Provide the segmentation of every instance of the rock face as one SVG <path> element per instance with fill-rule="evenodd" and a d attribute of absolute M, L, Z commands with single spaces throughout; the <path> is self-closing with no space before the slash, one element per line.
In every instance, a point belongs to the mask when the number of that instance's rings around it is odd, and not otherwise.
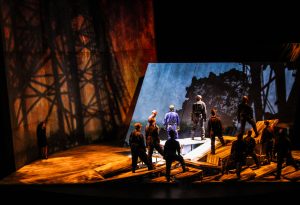
<path fill-rule="evenodd" d="M 191 125 L 190 115 L 192 108 L 192 104 L 196 101 L 195 99 L 196 95 L 202 95 L 203 100 L 206 104 L 207 108 L 207 118 L 211 117 L 210 116 L 210 109 L 215 108 L 217 111 L 217 115 L 221 117 L 224 127 L 232 126 L 232 122 L 236 117 L 238 104 L 239 104 L 241 99 L 243 95 L 248 95 L 250 86 L 246 80 L 247 75 L 242 72 L 235 69 L 232 69 L 227 72 L 223 73 L 218 76 L 211 72 L 207 78 L 202 78 L 198 79 L 195 77 L 193 77 L 192 82 L 190 86 L 186 88 L 186 96 L 187 100 L 185 100 L 182 106 L 182 110 L 179 110 L 178 112 L 182 120 L 182 124 Z"/>

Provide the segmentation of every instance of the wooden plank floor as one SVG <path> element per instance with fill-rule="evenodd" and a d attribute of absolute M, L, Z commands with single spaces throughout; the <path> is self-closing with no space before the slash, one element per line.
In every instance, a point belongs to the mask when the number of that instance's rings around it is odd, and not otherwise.
<path fill-rule="evenodd" d="M 108 178 L 98 182 L 101 183 L 113 183 L 132 182 L 137 182 L 147 177 L 150 178 L 156 175 L 160 175 L 161 172 L 166 169 L 165 166 L 160 166 L 153 170 L 150 170 L 149 172 L 148 168 L 142 168 L 135 171 L 137 172 L 133 173 L 131 172 L 133 171 L 126 172 L 113 177 Z"/>
<path fill-rule="evenodd" d="M 239 180 L 242 181 L 247 181 L 255 178 L 255 174 L 256 175 L 251 168 L 248 168 L 244 169 L 241 173 L 241 178 Z M 231 181 L 238 180 L 238 179 L 236 173 L 232 173 L 228 174 L 224 174 L 220 179 L 220 180 L 225 182 L 227 181 Z"/>
<path fill-rule="evenodd" d="M 50 155 L 47 160 L 37 160 L 28 165 L 26 165 L 4 179 L 0 180 L 0 184 L 52 184 L 57 183 L 61 184 L 70 183 L 91 183 L 103 180 L 103 177 L 95 171 L 100 167 L 112 163 L 116 164 L 121 163 L 130 159 L 130 151 L 128 148 L 108 146 L 106 145 L 90 145 L 86 146 L 81 146 L 77 147 Z"/>
<path fill-rule="evenodd" d="M 183 167 L 177 167 L 179 168 L 172 169 L 170 174 L 175 180 L 176 181 L 182 181 L 180 182 L 186 181 L 193 180 L 191 181 L 198 180 L 199 180 L 203 178 L 202 174 L 202 170 L 197 169 L 189 167 L 187 171 L 183 173 L 182 168 Z M 165 176 L 162 176 L 155 178 L 150 181 L 150 182 L 155 183 L 167 183 L 166 177 Z"/>
<path fill-rule="evenodd" d="M 260 178 L 265 176 L 271 173 L 276 171 L 277 169 L 277 163 L 271 162 L 271 164 L 263 166 L 260 167 L 262 168 L 255 170 L 254 171 L 256 175 L 255 178 Z"/>
<path fill-rule="evenodd" d="M 53 154 L 46 160 L 37 160 L 30 164 L 23 167 L 4 179 L 0 180 L 0 184 L 45 184 L 88 183 L 102 183 L 133 181 L 138 181 L 146 178 L 152 182 L 164 182 L 165 178 L 165 161 L 160 155 L 154 156 L 153 162 L 157 162 L 155 170 L 148 171 L 147 168 L 138 169 L 135 174 L 131 172 L 131 154 L 129 148 L 117 147 L 106 145 L 90 145 L 86 146 L 81 146 Z M 225 141 L 227 142 L 226 146 L 222 146 L 218 139 L 216 141 L 216 155 L 210 155 L 211 147 L 211 142 L 208 138 L 203 141 L 197 138 L 194 141 L 189 138 L 185 139 L 179 139 L 183 145 L 201 144 L 199 146 L 184 156 L 185 161 L 190 170 L 182 174 L 182 167 L 176 167 L 179 163 L 173 163 L 173 167 L 171 173 L 177 181 L 195 181 L 201 183 L 200 178 L 204 177 L 206 181 L 214 181 L 212 182 L 236 180 L 235 174 L 220 176 L 222 168 L 222 160 L 229 157 L 232 143 L 237 138 L 233 136 L 224 136 Z M 278 166 L 275 162 L 255 170 L 250 166 L 243 169 L 241 181 L 276 181 L 274 175 Z M 283 178 L 277 181 L 300 181 L 300 172 L 295 170 L 293 167 L 288 166 L 283 168 L 282 173 Z M 263 121 L 258 121 L 257 125 L 260 135 L 264 127 Z M 300 160 L 300 151 L 293 151 L 292 154 L 296 160 Z M 278 121 L 273 119 L 270 123 L 275 125 Z M 260 140 L 260 136 L 255 139 Z M 209 176 L 203 176 L 204 173 Z"/>

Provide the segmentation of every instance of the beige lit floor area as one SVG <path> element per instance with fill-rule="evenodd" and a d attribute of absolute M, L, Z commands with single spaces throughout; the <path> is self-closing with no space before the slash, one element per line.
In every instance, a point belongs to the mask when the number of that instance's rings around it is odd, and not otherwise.
<path fill-rule="evenodd" d="M 150 171 L 145 166 L 143 163 L 139 163 L 139 167 L 134 174 L 131 170 L 131 153 L 129 148 L 106 145 L 87 145 L 73 148 L 52 154 L 47 160 L 37 160 L 23 167 L 4 179 L 0 180 L 0 184 L 85 184 L 89 183 L 98 184 L 106 184 L 139 183 L 144 182 L 149 184 L 160 183 L 166 183 L 166 171 L 165 160 L 158 154 L 154 153 L 152 161 L 155 163 L 155 169 Z M 226 182 L 300 182 L 300 171 L 284 162 L 280 181 L 275 179 L 277 168 L 276 160 L 266 165 L 264 155 L 257 154 L 261 167 L 257 169 L 251 157 L 247 158 L 245 166 L 243 166 L 240 179 L 237 178 L 234 167 L 226 172 L 223 171 L 229 158 L 232 143 L 236 137 L 228 136 L 223 136 L 226 144 L 223 147 L 217 139 L 216 144 L 216 154 L 210 154 L 210 138 L 203 141 L 187 139 L 180 139 L 180 143 L 188 147 L 193 144 L 201 144 L 183 155 L 187 167 L 187 171 L 183 173 L 182 168 L 179 163 L 173 163 L 171 173 L 171 183 L 175 183 L 184 184 L 189 183 L 198 184 Z M 292 154 L 299 166 L 300 158 L 300 150 L 293 150 Z M 259 121 L 257 127 L 261 128 L 262 121 Z M 259 140 L 260 136 L 254 139 Z M 261 134 L 262 129 L 259 129 Z"/>
<path fill-rule="evenodd" d="M 129 158 L 130 154 L 130 149 L 121 147 L 116 147 L 104 145 L 90 145 L 86 146 L 81 146 L 77 147 L 50 155 L 48 159 L 39 160 L 35 161 L 28 165 L 26 165 L 9 176 L 0 181 L 0 184 L 36 184 L 81 183 L 92 183 L 97 182 L 103 179 L 101 174 L 103 170 L 108 170 L 113 168 L 115 164 L 130 164 L 131 159 Z"/>

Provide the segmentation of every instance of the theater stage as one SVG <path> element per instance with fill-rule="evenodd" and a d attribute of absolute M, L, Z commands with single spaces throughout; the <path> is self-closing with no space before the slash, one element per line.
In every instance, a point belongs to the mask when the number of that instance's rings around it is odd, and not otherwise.
<path fill-rule="evenodd" d="M 290 198 L 295 197 L 300 190 L 299 182 L 281 183 L 289 181 L 285 177 L 280 181 L 274 181 L 274 176 L 270 174 L 262 176 L 263 172 L 269 169 L 264 165 L 261 170 L 251 170 L 251 167 L 246 168 L 242 174 L 243 181 L 248 177 L 253 183 L 220 183 L 222 179 L 226 182 L 237 182 L 234 179 L 234 174 L 220 176 L 219 174 L 208 176 L 203 173 L 201 168 L 195 168 L 188 166 L 190 169 L 188 173 L 183 175 L 181 171 L 181 167 L 176 167 L 177 165 L 173 163 L 172 175 L 176 178 L 178 183 L 166 183 L 164 176 L 165 171 L 165 167 L 162 160 L 158 164 L 155 170 L 151 173 L 142 168 L 138 170 L 136 174 L 130 174 L 130 149 L 128 148 L 105 145 L 88 145 L 86 146 L 81 146 L 53 154 L 46 160 L 37 160 L 30 164 L 26 165 L 9 176 L 0 181 L 0 190 L 2 194 L 17 195 L 27 200 L 33 200 L 37 196 L 46 197 L 53 200 L 60 199 L 62 196 L 67 199 L 85 200 L 90 199 L 94 200 L 98 197 L 106 197 L 115 199 L 124 198 L 154 198 L 158 199 L 165 198 L 193 198 L 212 199 L 214 200 L 226 197 L 234 197 L 242 200 L 246 199 L 253 200 L 254 198 L 276 200 L 284 194 Z M 292 173 L 297 173 L 290 167 L 286 167 L 282 174 L 286 175 Z M 259 179 L 249 178 L 254 171 Z M 141 177 L 150 179 L 145 183 L 139 183 L 147 181 L 140 181 Z M 270 167 L 274 167 L 273 163 Z M 19 186 L 25 184 L 27 186 Z M 38 186 L 35 184 L 43 184 Z"/>

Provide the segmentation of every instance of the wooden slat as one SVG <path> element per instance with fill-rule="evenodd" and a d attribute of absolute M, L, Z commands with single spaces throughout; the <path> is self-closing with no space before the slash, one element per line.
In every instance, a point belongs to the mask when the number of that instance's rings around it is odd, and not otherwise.
<path fill-rule="evenodd" d="M 195 161 L 195 162 L 193 161 L 185 160 L 186 165 L 191 167 L 198 168 L 206 168 L 217 169 L 221 169 L 221 166 L 219 166 L 206 162 Z"/>
<path fill-rule="evenodd" d="M 284 178 L 289 180 L 294 181 L 300 180 L 300 170 L 299 170 L 297 171 L 296 171 L 292 173 L 288 174 L 282 177 L 284 177 Z"/>
<path fill-rule="evenodd" d="M 221 177 L 221 174 L 216 174 L 218 175 L 210 176 L 206 176 L 202 178 L 204 179 L 195 181 L 192 183 L 207 183 L 218 182 L 222 182 L 218 180 L 220 179 L 219 178 Z"/>
<path fill-rule="evenodd" d="M 250 182 L 289 182 L 291 181 L 284 178 L 282 176 L 281 179 L 277 179 L 276 180 L 275 175 L 268 175 L 270 176 L 265 176 L 258 179 L 255 179 Z"/>
<path fill-rule="evenodd" d="M 170 175 L 174 177 L 176 181 L 177 180 L 179 181 L 188 180 L 198 180 L 202 178 L 202 170 L 191 168 L 189 167 L 187 171 L 183 173 L 181 167 L 179 167 L 172 170 L 171 171 Z M 162 183 L 168 182 L 167 181 L 165 176 L 160 176 L 162 177 L 158 177 L 151 180 L 151 182 L 159 183 L 163 182 Z M 164 174 L 166 173 L 164 172 L 163 172 Z"/>
<path fill-rule="evenodd" d="M 102 176 L 106 178 L 109 177 L 116 175 L 119 173 L 128 171 L 132 169 L 132 167 L 131 162 L 132 164 L 131 158 L 127 158 L 127 159 L 121 161 L 117 161 L 105 164 L 105 165 L 95 168 L 94 170 L 100 174 Z"/>
<path fill-rule="evenodd" d="M 207 161 L 205 162 L 218 166 L 219 165 L 220 157 L 216 156 L 218 155 L 208 154 L 207 157 Z"/>
<path fill-rule="evenodd" d="M 161 176 L 153 179 L 152 178 L 150 182 L 157 182 L 155 183 L 160 182 L 167 182 L 165 174 L 167 173 L 165 171 L 167 170 L 165 170 L 161 173 L 165 176 Z M 182 173 L 182 167 L 177 167 L 179 168 L 172 169 L 170 172 L 170 176 L 172 176 L 176 175 L 180 173 Z"/>
<path fill-rule="evenodd" d="M 141 179 L 146 177 L 150 177 L 152 175 L 160 173 L 164 170 L 165 170 L 165 166 L 161 166 L 153 170 L 148 171 L 148 169 L 147 168 L 137 169 L 135 173 L 129 172 L 123 173 L 119 175 L 100 181 L 100 183 L 116 183 L 122 182 L 137 181 Z"/>
<path fill-rule="evenodd" d="M 271 162 L 271 164 L 263 166 L 259 169 L 255 170 L 254 171 L 256 175 L 256 178 L 260 178 L 265 176 L 271 173 L 276 171 L 277 169 L 277 163 L 275 163 Z"/>
<path fill-rule="evenodd" d="M 297 161 L 300 161 L 300 150 L 293 150 L 292 153 L 293 158 Z"/>
<path fill-rule="evenodd" d="M 170 183 L 168 182 L 167 181 L 166 176 L 160 176 L 162 177 L 158 177 L 150 180 L 150 184 L 151 182 L 154 183 Z"/>
<path fill-rule="evenodd" d="M 236 140 L 237 139 L 236 136 L 223 136 L 224 140 L 228 143 L 232 143 L 231 142 Z"/>
<path fill-rule="evenodd" d="M 221 159 L 227 158 L 230 154 L 231 150 L 231 146 L 223 146 L 225 147 L 221 147 L 219 152 L 219 150 L 217 150 L 216 155 Z"/>
<path fill-rule="evenodd" d="M 288 167 L 284 167 L 282 170 L 281 175 L 283 176 L 289 174 L 290 174 L 296 171 L 296 169 L 292 166 L 286 166 Z"/>
<path fill-rule="evenodd" d="M 203 171 L 198 169 L 192 168 L 188 168 L 190 169 L 186 172 L 177 174 L 176 176 L 175 174 L 175 180 L 182 181 L 184 181 L 189 180 L 189 181 L 201 179 L 203 178 Z"/>
<path fill-rule="evenodd" d="M 236 174 L 237 173 L 225 174 L 220 178 L 220 181 L 225 181 L 223 182 L 230 181 L 237 181 L 235 180 L 243 181 L 247 181 L 255 178 L 255 174 L 256 175 L 251 168 L 247 168 L 245 169 L 241 172 L 241 176 L 239 180 Z"/>

